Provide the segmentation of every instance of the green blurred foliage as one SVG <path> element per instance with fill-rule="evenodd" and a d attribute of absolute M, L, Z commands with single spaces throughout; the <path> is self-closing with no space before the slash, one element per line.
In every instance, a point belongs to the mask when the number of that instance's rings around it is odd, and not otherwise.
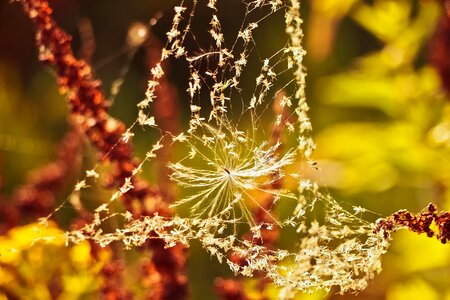
<path fill-rule="evenodd" d="M 437 1 L 377 0 L 370 3 L 363 1 L 353 1 L 350 8 L 347 3 L 342 3 L 341 13 L 333 14 L 334 24 L 348 20 L 376 39 L 374 49 L 368 49 L 345 65 L 338 66 L 339 71 L 330 72 L 312 79 L 313 91 L 312 101 L 316 101 L 314 117 L 321 130 L 316 131 L 317 158 L 322 169 L 323 180 L 331 189 L 333 195 L 342 201 L 366 207 L 377 213 L 372 217 L 389 214 L 401 208 L 419 211 L 430 201 L 438 203 L 440 209 L 448 210 L 450 206 L 449 187 L 449 131 L 448 122 L 450 109 L 449 98 L 440 88 L 440 79 L 434 69 L 427 64 L 427 44 L 443 11 L 441 5 Z M 443 299 L 449 295 L 449 279 L 450 249 L 425 237 L 406 232 L 395 233 L 392 247 L 383 260 L 383 271 L 370 287 L 357 296 L 329 296 L 324 298 L 363 299 Z M 339 5 L 337 0 L 313 2 L 319 7 L 323 5 L 323 10 L 316 9 L 312 18 L 331 17 L 326 11 L 328 6 Z M 330 56 L 320 62 L 313 62 L 322 67 L 333 59 L 333 51 L 330 50 Z M 346 34 L 344 26 L 341 31 L 336 30 L 336 49 L 340 48 L 338 36 Z"/>

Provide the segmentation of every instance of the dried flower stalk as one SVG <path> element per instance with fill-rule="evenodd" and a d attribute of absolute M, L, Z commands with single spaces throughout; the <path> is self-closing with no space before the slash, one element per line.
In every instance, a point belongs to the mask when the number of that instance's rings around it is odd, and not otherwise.
<path fill-rule="evenodd" d="M 385 238 L 389 238 L 391 234 L 401 228 L 406 228 L 411 231 L 420 234 L 424 233 L 429 237 L 434 237 L 441 241 L 444 244 L 450 241 L 450 212 L 437 212 L 436 204 L 430 203 L 427 207 L 425 211 L 415 214 L 412 213 L 406 210 L 399 210 L 391 216 L 378 220 L 374 232 L 381 232 Z M 438 232 L 435 232 L 432 227 L 434 224 L 437 228 Z"/>
<path fill-rule="evenodd" d="M 95 145 L 104 160 L 109 160 L 114 168 L 107 185 L 112 188 L 120 187 L 129 180 L 132 187 L 122 194 L 122 199 L 127 210 L 133 213 L 135 217 L 157 213 L 161 215 L 170 215 L 170 211 L 160 195 L 158 190 L 150 186 L 145 182 L 134 177 L 133 170 L 139 165 L 133 156 L 132 144 L 122 138 L 125 132 L 125 125 L 121 122 L 110 117 L 107 112 L 108 104 L 101 90 L 101 83 L 93 78 L 90 66 L 83 61 L 75 58 L 70 45 L 71 37 L 60 28 L 56 24 L 52 17 L 52 10 L 46 0 L 20 0 L 24 10 L 36 27 L 36 42 L 39 52 L 39 60 L 55 67 L 61 92 L 66 94 L 70 107 L 72 117 L 86 135 L 92 144 Z M 180 247 L 165 249 L 160 243 L 150 244 L 153 254 L 153 259 L 162 256 L 169 258 L 167 260 L 157 259 L 153 260 L 155 275 L 162 279 L 155 284 L 160 285 L 160 294 L 156 295 L 154 299 L 175 299 L 170 297 L 173 290 L 179 290 L 181 295 L 186 295 L 186 278 L 183 273 L 184 259 L 184 250 Z M 131 205 L 136 198 L 141 205 Z M 177 264 L 166 264 L 167 261 L 176 261 Z"/>
<path fill-rule="evenodd" d="M 81 160 L 81 139 L 78 133 L 72 129 L 65 136 L 57 148 L 57 158 L 52 162 L 31 172 L 30 176 L 25 183 L 17 188 L 8 200 L 3 202 L 8 202 L 11 204 L 0 206 L 0 212 L 4 221 L 0 232 L 3 232 L 30 218 L 35 219 L 49 214 L 54 208 L 56 198 L 67 186 L 71 178 L 71 175 L 75 176 L 74 172 L 80 168 Z"/>

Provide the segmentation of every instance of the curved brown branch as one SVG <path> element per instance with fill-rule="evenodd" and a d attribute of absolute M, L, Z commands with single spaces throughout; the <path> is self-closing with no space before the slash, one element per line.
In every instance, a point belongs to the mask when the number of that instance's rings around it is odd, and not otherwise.
<path fill-rule="evenodd" d="M 448 93 L 450 93 L 450 25 L 450 0 L 443 0 L 446 12 L 446 14 L 442 16 L 440 21 L 439 21 L 432 38 L 429 44 L 429 57 L 431 64 L 435 67 L 439 74 L 441 79 L 443 89 Z"/>
<path fill-rule="evenodd" d="M 31 172 L 25 183 L 17 188 L 7 200 L 1 202 L 9 204 L 0 206 L 0 214 L 2 222 L 0 232 L 3 232 L 19 224 L 19 220 L 23 223 L 28 219 L 46 216 L 54 209 L 55 197 L 62 193 L 69 183 L 72 176 L 73 172 L 79 168 L 81 164 L 81 140 L 79 135 L 75 130 L 71 130 L 65 136 L 57 148 L 57 155 L 54 161 L 39 168 Z"/>
<path fill-rule="evenodd" d="M 215 281 L 215 288 L 219 296 L 224 300 L 243 300 L 248 299 L 243 286 L 239 279 L 225 279 L 218 277 Z M 285 122 L 289 119 L 288 111 L 283 109 L 280 104 L 281 100 L 285 96 L 285 92 L 279 92 L 274 102 L 272 109 L 275 115 L 281 115 L 281 119 L 279 123 L 271 124 L 272 131 L 270 143 L 272 146 L 283 140 L 283 131 L 285 126 Z M 274 220 L 267 212 L 273 209 L 275 199 L 273 195 L 266 195 L 252 213 L 256 224 L 264 223 L 265 224 L 271 224 Z M 260 230 L 260 238 L 257 243 L 265 246 L 269 249 L 275 249 L 277 240 L 279 239 L 280 229 L 277 225 L 269 229 L 263 225 Z M 233 262 L 243 266 L 247 263 L 245 257 L 232 253 L 229 257 Z M 262 293 L 270 281 L 260 274 L 257 276 L 259 281 L 258 288 Z M 276 189 L 282 188 L 283 184 L 282 179 L 272 181 L 271 188 Z M 245 236 L 249 240 L 254 240 L 253 235 L 249 233 Z M 281 154 L 282 148 L 282 144 L 277 150 L 277 154 Z"/>
<path fill-rule="evenodd" d="M 221 298 L 221 299 L 228 300 L 248 300 L 248 298 L 245 293 L 244 288 L 241 282 L 237 280 L 218 278 L 216 278 L 214 284 L 217 292 Z"/>
<path fill-rule="evenodd" d="M 437 212 L 436 204 L 430 203 L 427 207 L 426 211 L 420 213 L 414 214 L 406 210 L 402 210 L 398 211 L 391 216 L 378 220 L 374 232 L 382 232 L 385 238 L 390 238 L 391 233 L 401 228 L 406 228 L 413 232 L 415 232 L 419 234 L 424 233 L 429 237 L 435 237 L 444 244 L 450 241 L 450 212 Z M 433 222 L 436 226 L 438 231 L 437 234 L 432 228 Z"/>
<path fill-rule="evenodd" d="M 33 21 L 36 29 L 36 42 L 39 52 L 39 58 L 42 62 L 53 66 L 56 70 L 59 85 L 62 93 L 66 94 L 72 116 L 93 145 L 97 148 L 103 160 L 108 160 L 114 168 L 107 185 L 112 188 L 118 188 L 124 183 L 126 178 L 132 178 L 133 188 L 123 195 L 122 199 L 127 210 L 131 211 L 135 217 L 156 213 L 167 216 L 171 214 L 166 202 L 162 199 L 161 194 L 157 188 L 151 187 L 143 180 L 139 180 L 131 175 L 137 165 L 137 161 L 134 157 L 132 145 L 121 138 L 127 128 L 123 123 L 110 117 L 107 112 L 109 104 L 102 93 L 100 81 L 94 79 L 89 65 L 85 62 L 74 57 L 70 42 L 72 37 L 58 27 L 52 17 L 52 11 L 47 0 L 20 0 L 24 10 L 29 18 Z M 159 287 L 151 287 L 161 291 L 154 299 L 183 299 L 186 295 L 186 277 L 183 270 L 185 262 L 185 255 L 182 247 L 174 247 L 166 250 L 162 244 L 149 244 L 153 252 L 155 276 L 162 279 L 155 283 Z M 180 297 L 176 298 L 171 297 L 174 289 L 179 291 Z M 176 265 L 169 263 L 171 261 L 178 261 Z M 157 259 L 162 256 L 168 259 Z"/>

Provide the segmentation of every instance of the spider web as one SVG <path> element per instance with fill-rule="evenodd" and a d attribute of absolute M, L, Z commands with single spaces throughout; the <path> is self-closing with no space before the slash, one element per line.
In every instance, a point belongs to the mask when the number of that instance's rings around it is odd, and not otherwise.
<path fill-rule="evenodd" d="M 302 23 L 299 0 L 207 1 L 194 0 L 181 2 L 174 9 L 174 16 L 166 35 L 167 41 L 161 52 L 161 61 L 150 70 L 151 75 L 145 97 L 138 105 L 139 115 L 123 136 L 124 141 L 129 141 L 138 127 L 151 128 L 148 134 L 158 134 L 161 138 L 148 151 L 132 174 L 137 175 L 157 157 L 164 138 L 171 140 L 170 147 L 183 154 L 181 158 L 170 163 L 171 179 L 180 191 L 180 196 L 172 206 L 179 211 L 172 218 L 156 215 L 134 219 L 130 212 L 115 212 L 112 203 L 133 188 L 131 177 L 105 202 L 94 211 L 94 221 L 81 229 L 67 232 L 64 237 L 67 243 L 77 243 L 89 239 L 103 246 L 116 242 L 123 243 L 126 248 L 141 246 L 151 237 L 162 239 L 169 248 L 179 243 L 189 246 L 190 241 L 198 240 L 209 254 L 229 266 L 234 273 L 249 276 L 261 272 L 279 287 L 279 298 L 291 298 L 299 291 L 340 287 L 339 292 L 362 290 L 380 269 L 380 256 L 387 250 L 388 242 L 381 235 L 373 233 L 373 225 L 355 215 L 364 209 L 355 209 L 355 213 L 347 211 L 322 188 L 306 176 L 317 171 L 312 157 L 314 146 L 305 93 L 305 77 Z M 189 100 L 190 118 L 185 131 L 179 134 L 161 130 L 152 114 L 152 104 L 158 100 L 157 93 L 161 80 L 165 75 L 161 63 L 177 61 L 185 65 L 189 75 L 185 97 Z M 294 232 L 296 244 L 287 250 L 264 244 L 263 234 L 273 230 Z M 75 186 L 71 197 L 78 195 L 99 177 L 99 163 Z M 243 12 L 242 22 L 237 30 L 228 29 L 223 10 Z M 284 40 L 277 46 L 265 37 L 262 28 L 277 27 Z M 106 220 L 121 217 L 124 223 L 112 232 L 103 232 L 101 226 Z M 240 264 L 230 259 L 227 253 L 234 253 L 241 257 L 246 264 Z M 290 208 L 288 213 L 279 213 L 279 207 Z"/>

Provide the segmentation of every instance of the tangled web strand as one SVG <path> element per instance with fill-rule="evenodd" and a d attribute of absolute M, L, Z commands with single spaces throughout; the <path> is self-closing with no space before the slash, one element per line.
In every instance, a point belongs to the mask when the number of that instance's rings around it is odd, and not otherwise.
<path fill-rule="evenodd" d="M 161 63 L 170 59 L 183 61 L 188 66 L 189 78 L 187 90 L 191 117 L 186 131 L 177 135 L 165 132 L 162 138 L 171 138 L 171 146 L 182 150 L 186 156 L 168 166 L 172 171 L 171 179 L 178 187 L 182 196 L 175 202 L 174 207 L 187 207 L 190 212 L 188 216 L 163 217 L 157 214 L 134 219 L 130 213 L 119 214 L 110 212 L 109 204 L 133 188 L 131 177 L 114 193 L 110 200 L 96 210 L 93 222 L 78 230 L 65 233 L 66 243 L 78 243 L 89 238 L 102 246 L 115 242 L 123 243 L 126 248 L 141 246 L 150 238 L 162 239 L 169 248 L 181 243 L 187 247 L 192 240 L 198 240 L 208 253 L 227 265 L 234 273 L 249 276 L 262 273 L 279 287 L 279 298 L 292 298 L 297 292 L 338 287 L 341 293 L 361 290 L 380 269 L 380 257 L 388 247 L 388 240 L 380 233 L 374 233 L 374 226 L 346 210 L 316 183 L 306 177 L 305 167 L 315 171 L 312 155 L 315 146 L 311 137 L 312 131 L 305 94 L 305 77 L 302 23 L 299 0 L 256 0 L 230 4 L 223 0 L 223 5 L 240 5 L 246 14 L 234 40 L 226 41 L 217 0 L 201 1 L 183 1 L 175 7 L 172 24 L 166 35 L 167 42 L 161 53 L 161 62 L 152 68 L 145 99 L 138 104 L 138 117 L 123 135 L 123 140 L 129 142 L 136 126 L 148 127 L 158 130 L 158 125 L 151 113 L 152 102 L 158 101 L 157 92 L 164 73 Z M 273 54 L 260 58 L 256 33 L 263 25 L 283 15 L 286 40 Z M 294 229 L 298 240 L 292 249 L 280 249 L 263 245 L 261 230 L 271 231 L 276 228 L 282 230 Z M 210 21 L 206 32 L 210 40 L 210 50 L 205 51 L 197 44 L 196 17 L 199 11 L 208 13 Z M 103 219 L 123 214 L 125 225 L 110 234 L 99 229 Z M 155 158 L 163 145 L 160 139 L 147 153 L 140 164 L 133 170 L 133 176 L 141 172 L 146 163 Z M 274 125 L 286 128 L 288 137 L 273 139 L 273 131 L 261 129 L 269 118 Z M 252 74 L 246 64 L 256 60 L 259 64 L 259 71 L 253 79 L 254 85 L 243 84 L 246 74 Z M 292 208 L 288 216 L 276 216 L 274 208 L 286 204 Z M 264 221 L 256 220 L 252 212 L 260 208 L 268 217 Z M 231 104 L 239 101 L 241 110 L 239 118 L 234 118 L 235 110 Z M 282 108 L 274 114 L 267 109 L 276 102 Z M 269 207 L 262 205 L 262 200 L 270 196 L 273 205 Z M 241 264 L 230 258 L 230 253 L 241 258 Z M 318 222 L 312 217 L 319 210 L 322 216 Z M 77 191 L 87 186 L 76 186 Z"/>

